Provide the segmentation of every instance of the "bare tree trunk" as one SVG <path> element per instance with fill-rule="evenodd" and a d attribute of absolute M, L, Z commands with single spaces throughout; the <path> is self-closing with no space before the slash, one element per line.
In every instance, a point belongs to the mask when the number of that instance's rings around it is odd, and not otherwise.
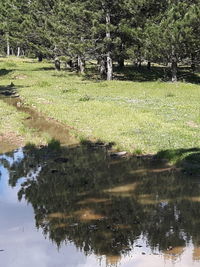
<path fill-rule="evenodd" d="M 38 62 L 42 62 L 43 60 L 43 56 L 40 52 L 38 55 Z"/>
<path fill-rule="evenodd" d="M 121 68 L 125 67 L 124 66 L 124 58 L 119 58 L 118 62 L 118 66 Z"/>
<path fill-rule="evenodd" d="M 107 80 L 112 80 L 113 76 L 113 65 L 111 56 L 111 52 L 108 52 L 107 57 Z"/>
<path fill-rule="evenodd" d="M 171 66 L 172 78 L 172 82 L 177 82 L 177 56 L 176 56 L 174 47 L 172 47 L 172 59 Z"/>
<path fill-rule="evenodd" d="M 17 57 L 20 57 L 20 47 L 18 47 L 17 50 Z"/>
<path fill-rule="evenodd" d="M 7 32 L 6 36 L 6 40 L 7 50 L 7 56 L 10 56 L 10 46 L 9 35 Z"/>
<path fill-rule="evenodd" d="M 147 69 L 150 70 L 151 68 L 151 62 L 149 60 L 147 64 Z"/>
<path fill-rule="evenodd" d="M 54 61 L 55 67 L 56 70 L 59 71 L 61 70 L 61 67 L 60 64 L 61 66 L 59 58 L 57 56 Z"/>
<path fill-rule="evenodd" d="M 100 73 L 101 79 L 104 79 L 105 78 L 107 73 L 106 69 L 107 63 L 105 58 L 104 57 L 100 57 L 98 60 L 99 67 L 99 71 Z"/>
<path fill-rule="evenodd" d="M 172 75 L 172 82 L 177 82 L 177 61 L 173 60 L 172 61 L 171 67 Z"/>
<path fill-rule="evenodd" d="M 111 54 L 111 44 L 110 46 L 111 38 L 110 26 L 111 22 L 109 9 L 108 11 L 107 9 L 106 18 L 106 37 L 108 42 L 107 55 L 107 80 L 112 80 L 113 76 L 113 64 Z"/>
<path fill-rule="evenodd" d="M 78 67 L 82 75 L 83 73 L 84 75 L 85 69 L 85 63 L 81 56 L 78 56 Z"/>

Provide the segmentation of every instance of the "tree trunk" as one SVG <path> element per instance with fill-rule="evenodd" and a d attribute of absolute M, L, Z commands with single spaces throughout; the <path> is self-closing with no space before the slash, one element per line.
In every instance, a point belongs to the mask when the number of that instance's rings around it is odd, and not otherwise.
<path fill-rule="evenodd" d="M 68 59 L 65 63 L 65 68 L 68 69 L 72 69 L 73 67 L 73 63 L 71 59 L 69 61 Z"/>
<path fill-rule="evenodd" d="M 60 64 L 61 66 L 59 58 L 55 58 L 54 65 L 55 63 L 55 68 L 58 72 L 59 70 L 60 72 L 61 68 Z"/>
<path fill-rule="evenodd" d="M 177 57 L 174 50 L 174 47 L 172 47 L 172 59 L 171 66 L 172 78 L 172 82 L 177 82 Z"/>
<path fill-rule="evenodd" d="M 105 78 L 107 73 L 106 69 L 107 63 L 105 58 L 103 57 L 102 57 L 98 59 L 99 69 L 100 75 L 102 80 L 103 79 Z"/>
<path fill-rule="evenodd" d="M 194 73 L 196 69 L 195 62 L 195 56 L 193 52 L 191 55 L 191 68 Z"/>
<path fill-rule="evenodd" d="M 125 67 L 124 66 L 124 59 L 123 58 L 119 58 L 118 62 L 118 66 L 121 68 Z"/>
<path fill-rule="evenodd" d="M 20 57 L 20 47 L 18 47 L 17 50 L 17 57 Z"/>
<path fill-rule="evenodd" d="M 147 69 L 150 70 L 151 68 L 151 62 L 149 60 L 147 64 Z"/>
<path fill-rule="evenodd" d="M 110 80 L 112 80 L 113 76 L 113 65 L 112 61 L 111 54 L 112 53 L 108 52 L 107 57 L 107 78 L 108 82 Z"/>
<path fill-rule="evenodd" d="M 84 74 L 85 70 L 85 64 L 83 58 L 80 56 L 78 56 L 78 64 L 79 72 L 80 70 L 81 74 Z"/>
<path fill-rule="evenodd" d="M 42 62 L 43 60 L 43 55 L 42 54 L 38 54 L 38 62 Z"/>
<path fill-rule="evenodd" d="M 112 80 L 113 76 L 113 64 L 111 54 L 111 43 L 110 45 L 111 39 L 110 25 L 111 23 L 110 14 L 109 10 L 107 10 L 106 17 L 106 36 L 108 44 L 107 47 L 107 79 L 108 81 Z"/>
<path fill-rule="evenodd" d="M 10 56 L 10 46 L 9 35 L 7 32 L 6 36 L 6 40 L 7 50 L 7 56 Z"/>

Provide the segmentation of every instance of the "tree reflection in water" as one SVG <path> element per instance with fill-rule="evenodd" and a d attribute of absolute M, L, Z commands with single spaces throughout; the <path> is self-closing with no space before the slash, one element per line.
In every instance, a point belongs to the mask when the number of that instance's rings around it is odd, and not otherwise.
<path fill-rule="evenodd" d="M 24 148 L 24 156 L 22 160 L 15 161 L 11 166 L 5 159 L 2 163 L 9 169 L 10 175 L 9 183 L 13 188 L 17 184 L 20 178 L 24 177 L 18 196 L 19 200 L 24 197 L 28 203 L 32 204 L 35 215 L 36 226 L 43 229 L 43 233 L 60 247 L 63 243 L 72 242 L 87 255 L 91 253 L 98 255 L 106 255 L 111 263 L 120 260 L 121 255 L 126 254 L 132 249 L 141 235 L 145 237 L 153 252 L 156 248 L 161 252 L 165 252 L 167 258 L 171 250 L 177 250 L 176 254 L 180 255 L 186 245 L 193 241 L 195 247 L 194 258 L 199 260 L 197 251 L 200 246 L 200 184 L 198 179 L 185 176 L 179 171 L 171 168 L 149 157 L 132 157 L 128 159 L 112 159 L 109 155 L 106 148 L 84 145 L 73 147 L 55 149 L 48 147 L 39 148 L 31 147 Z M 9 156 L 14 155 L 10 152 Z"/>

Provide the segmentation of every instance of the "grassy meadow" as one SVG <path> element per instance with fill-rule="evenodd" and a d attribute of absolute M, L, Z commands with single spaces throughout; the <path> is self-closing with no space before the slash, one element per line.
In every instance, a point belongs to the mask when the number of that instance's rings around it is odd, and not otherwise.
<path fill-rule="evenodd" d="M 137 73 L 130 69 L 121 76 L 116 71 L 116 75 L 122 80 L 114 80 L 110 82 L 105 81 L 101 81 L 90 75 L 79 75 L 74 72 L 66 71 L 62 71 L 58 72 L 53 69 L 53 64 L 46 62 L 39 63 L 35 60 L 10 58 L 6 59 L 0 58 L 0 88 L 4 88 L 13 82 L 25 104 L 31 106 L 49 117 L 68 125 L 73 128 L 73 134 L 77 136 L 81 142 L 87 139 L 98 140 L 115 143 L 115 148 L 128 151 L 132 153 L 141 154 L 157 153 L 162 150 L 179 149 L 188 149 L 196 147 L 200 147 L 200 84 L 187 81 L 175 83 L 161 81 L 159 75 L 155 75 L 155 69 L 147 73 L 147 71 Z M 9 112 L 9 127 L 22 135 L 26 132 L 21 125 L 24 115 L 17 113 L 13 107 L 5 107 L 4 103 L 0 100 L 1 133 L 6 127 L 3 119 Z M 194 81 L 198 80 L 198 74 L 196 74 Z M 143 74 L 147 76 L 142 77 Z"/>

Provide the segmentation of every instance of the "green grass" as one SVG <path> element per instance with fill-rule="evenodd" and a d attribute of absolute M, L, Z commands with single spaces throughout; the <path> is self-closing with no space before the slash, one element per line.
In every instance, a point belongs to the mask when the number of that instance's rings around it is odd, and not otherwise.
<path fill-rule="evenodd" d="M 98 139 L 107 142 L 114 142 L 116 148 L 126 150 L 130 152 L 139 151 L 143 153 L 156 153 L 163 150 L 200 147 L 200 85 L 191 83 L 181 82 L 174 84 L 167 82 L 161 82 L 158 76 L 158 81 L 149 79 L 144 79 L 146 82 L 123 81 L 115 80 L 110 82 L 104 81 L 87 80 L 87 76 L 82 76 L 75 73 L 62 71 L 58 72 L 52 69 L 53 65 L 50 63 L 38 63 L 32 60 L 10 58 L 12 59 L 1 59 L 0 63 L 1 67 L 5 71 L 0 74 L 1 86 L 8 86 L 12 81 L 26 104 L 35 106 L 42 113 L 77 129 L 74 133 L 81 139 Z M 128 72 L 130 75 L 130 68 Z"/>
<path fill-rule="evenodd" d="M 22 112 L 17 112 L 15 108 L 5 103 L 1 100 L 0 101 L 0 136 L 3 136 L 3 141 L 6 142 L 11 143 L 7 145 L 13 145 L 13 147 L 18 146 L 26 145 L 28 143 L 33 143 L 37 145 L 40 144 L 45 144 L 47 141 L 44 136 L 36 134 L 35 133 L 34 129 L 31 129 L 25 126 L 24 121 L 27 117 L 27 114 L 26 114 Z M 0 149 L 1 151 L 1 147 L 0 145 Z"/>

